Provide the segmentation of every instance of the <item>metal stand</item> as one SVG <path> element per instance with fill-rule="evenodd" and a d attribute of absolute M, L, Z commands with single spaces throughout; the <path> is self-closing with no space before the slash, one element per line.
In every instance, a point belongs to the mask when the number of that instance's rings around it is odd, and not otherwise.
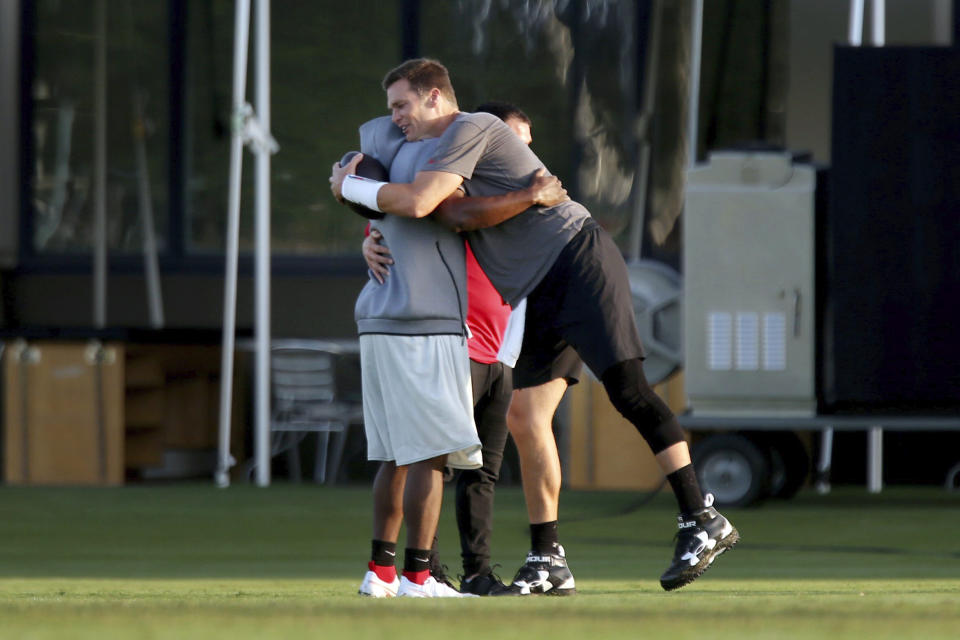
<path fill-rule="evenodd" d="M 880 426 L 872 426 L 868 429 L 867 436 L 868 440 L 867 447 L 867 467 L 868 471 L 867 482 L 867 488 L 870 493 L 880 493 L 883 485 L 882 479 L 883 443 L 883 428 Z"/>
<path fill-rule="evenodd" d="M 686 166 L 691 169 L 696 163 L 696 157 L 698 141 L 699 103 L 702 44 L 703 0 L 693 0 L 692 4 L 689 85 L 689 101 L 687 113 L 688 148 Z"/>
<path fill-rule="evenodd" d="M 880 47 L 885 45 L 885 0 L 871 0 L 871 45 Z M 848 40 L 851 45 L 859 47 L 862 43 L 862 36 L 865 0 L 851 0 L 850 9 L 850 18 L 848 28 Z"/>
<path fill-rule="evenodd" d="M 148 129 L 144 103 L 144 94 L 139 85 L 139 69 L 135 69 L 130 78 L 133 89 L 133 137 L 137 176 L 138 200 L 141 227 L 143 255 L 148 297 L 148 309 L 151 328 L 160 329 L 165 325 L 154 219 L 153 203 L 146 149 L 146 141 Z M 132 5 L 127 5 L 128 43 L 132 56 L 135 49 L 133 10 Z"/>
<path fill-rule="evenodd" d="M 106 192 L 107 188 L 107 11 L 106 0 L 98 0 L 94 8 L 95 34 L 94 53 L 94 214 L 93 237 L 93 326 L 99 329 L 106 327 L 107 319 L 108 241 Z M 150 326 L 161 329 L 164 325 L 163 306 L 154 225 L 154 216 L 145 141 L 147 135 L 142 92 L 138 85 L 138 74 L 135 70 L 130 76 L 130 82 L 133 87 L 133 140 L 137 179 L 138 203 L 142 233 L 142 244 L 147 285 Z M 43 242 L 53 234 L 63 206 L 69 168 L 68 161 L 74 110 L 72 105 L 67 105 L 60 110 L 57 164 L 52 210 L 58 213 Z M 127 6 L 128 43 L 132 54 L 134 49 L 132 8 Z"/>
<path fill-rule="evenodd" d="M 822 429 L 820 455 L 816 470 L 815 487 L 818 493 L 823 494 L 829 493 L 831 489 L 830 478 L 830 474 L 832 463 L 832 447 L 834 431 L 833 426 L 829 426 Z"/>
<path fill-rule="evenodd" d="M 98 0 L 94 8 L 95 33 L 94 96 L 94 173 L 93 276 L 93 327 L 100 329 L 106 327 L 107 273 L 106 179 L 107 167 L 107 80 L 106 65 L 107 55 L 106 36 L 106 0 Z"/>
<path fill-rule="evenodd" d="M 867 432 L 867 488 L 870 493 L 879 493 L 882 489 L 882 460 L 883 428 L 879 426 L 871 426 Z M 881 47 L 885 44 L 885 0 L 871 0 L 871 45 Z M 850 14 L 848 38 L 851 45 L 859 47 L 862 43 L 862 37 L 865 0 L 852 0 L 850 6 Z"/>
<path fill-rule="evenodd" d="M 256 4 L 256 64 L 255 69 L 257 116 L 251 106 L 245 102 L 250 10 L 250 0 L 237 0 L 236 6 L 231 144 L 222 351 L 218 464 L 214 479 L 218 487 L 229 487 L 229 469 L 236 463 L 230 454 L 230 438 L 235 331 L 242 150 L 245 143 L 256 156 L 255 171 L 255 302 L 256 306 L 255 323 L 256 361 L 255 376 L 254 442 L 257 486 L 268 486 L 270 481 L 269 428 L 269 355 L 270 331 L 269 319 L 270 211 L 270 156 L 280 148 L 270 134 L 269 83 L 269 0 L 258 0 Z"/>

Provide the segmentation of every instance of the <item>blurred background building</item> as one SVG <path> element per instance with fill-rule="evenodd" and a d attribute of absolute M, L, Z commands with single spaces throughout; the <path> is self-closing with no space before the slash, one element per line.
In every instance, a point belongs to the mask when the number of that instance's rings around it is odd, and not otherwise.
<path fill-rule="evenodd" d="M 354 338 L 353 302 L 366 277 L 359 251 L 363 222 L 331 199 L 326 180 L 331 163 L 357 144 L 356 125 L 386 112 L 380 81 L 385 71 L 408 57 L 433 56 L 448 65 L 463 110 L 489 99 L 518 103 L 533 119 L 537 154 L 616 239 L 626 257 L 650 259 L 681 270 L 685 170 L 718 149 L 785 149 L 826 170 L 832 165 L 834 49 L 848 40 L 849 3 L 835 0 L 705 0 L 698 87 L 690 91 L 693 2 L 686 0 L 400 0 L 379 3 L 278 0 L 272 6 L 272 133 L 282 149 L 272 160 L 272 331 L 279 338 Z M 15 340 L 100 340 L 121 350 L 125 373 L 118 373 L 126 401 L 118 429 L 120 477 L 134 478 L 164 465 L 165 451 L 194 452 L 201 460 L 214 447 L 226 225 L 234 3 L 228 0 L 1 0 L 0 9 L 0 322 L 8 353 Z M 950 0 L 886 0 L 886 46 L 949 49 L 957 40 L 957 2 Z M 238 325 L 241 335 L 252 332 L 252 180 L 247 176 L 243 187 Z M 95 292 L 96 206 L 105 210 L 106 290 Z M 893 478 L 932 480 L 914 467 L 892 468 Z M 145 247 L 156 246 L 158 277 L 152 289 Z M 690 158 L 690 96 L 696 100 L 695 158 Z M 7 434 L 20 427 L 10 421 L 11 405 L 23 403 L 6 387 Z M 106 118 L 106 136 L 101 148 L 96 135 L 98 118 Z M 953 204 L 960 177 L 955 168 L 940 175 L 954 181 Z M 956 448 L 954 434 L 940 433 L 937 442 Z M 7 437 L 7 472 L 15 457 Z M 98 318 L 97 295 L 104 295 L 103 317 Z M 238 400 L 238 421 L 244 421 L 243 400 Z M 947 288 L 957 281 L 955 263 Z"/>

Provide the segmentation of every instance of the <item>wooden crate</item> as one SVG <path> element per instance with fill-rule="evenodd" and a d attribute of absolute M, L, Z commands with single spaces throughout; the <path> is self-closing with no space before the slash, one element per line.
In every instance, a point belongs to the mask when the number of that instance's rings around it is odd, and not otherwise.
<path fill-rule="evenodd" d="M 216 450 L 218 437 L 220 347 L 203 344 L 128 344 L 127 349 L 126 402 L 126 467 L 128 474 L 137 474 L 163 465 L 166 452 Z M 239 384 L 234 396 L 232 448 L 237 459 L 242 459 L 243 429 L 236 426 L 245 419 L 243 389 Z M 242 379 L 242 359 L 238 359 L 237 381 Z"/>
<path fill-rule="evenodd" d="M 7 345 L 3 358 L 4 378 L 4 422 L 5 426 L 4 473 L 5 482 L 18 485 L 121 485 L 124 479 L 123 448 L 124 411 L 124 348 L 117 343 L 42 341 L 32 342 L 16 341 Z"/>

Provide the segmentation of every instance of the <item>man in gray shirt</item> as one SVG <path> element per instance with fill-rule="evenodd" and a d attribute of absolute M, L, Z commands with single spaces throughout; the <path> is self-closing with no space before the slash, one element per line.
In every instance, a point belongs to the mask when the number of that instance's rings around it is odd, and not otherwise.
<path fill-rule="evenodd" d="M 503 211 L 512 215 L 537 202 L 556 202 L 566 197 L 556 178 L 538 176 L 529 187 L 487 198 L 457 198 L 435 218 L 418 220 L 391 215 L 371 225 L 389 237 L 395 261 L 393 277 L 383 280 L 372 276 L 358 297 L 354 312 L 360 337 L 365 432 L 367 437 L 368 459 L 382 461 L 374 482 L 374 520 L 371 559 L 359 593 L 369 596 L 457 597 L 458 593 L 429 571 L 430 549 L 440 509 L 441 488 L 440 477 L 443 465 L 466 469 L 480 468 L 479 442 L 471 417 L 470 374 L 466 343 L 466 277 L 463 240 L 437 222 L 482 211 L 482 218 L 496 221 Z M 425 131 L 410 141 L 387 117 L 371 120 L 360 127 L 361 149 L 388 167 L 391 181 L 408 183 L 431 156 L 439 140 Z M 402 520 L 408 522 L 403 577 L 397 577 L 395 567 L 396 542 Z"/>
<path fill-rule="evenodd" d="M 514 373 L 515 392 L 508 421 L 520 454 L 524 490 L 531 527 L 531 550 L 512 583 L 514 593 L 573 594 L 575 583 L 558 536 L 559 459 L 552 431 L 552 417 L 570 381 L 568 361 L 578 355 L 600 377 L 614 406 L 633 424 L 650 445 L 678 500 L 679 532 L 673 560 L 660 579 L 664 589 L 673 590 L 696 580 L 720 554 L 739 541 L 739 532 L 712 507 L 713 497 L 702 495 L 684 436 L 674 415 L 650 387 L 642 371 L 643 348 L 635 324 L 625 264 L 615 244 L 580 204 L 568 201 L 549 208 L 535 206 L 488 229 L 475 224 L 467 235 L 473 252 L 495 287 L 512 307 L 527 299 L 527 316 L 522 348 Z M 454 91 L 445 68 L 434 60 L 409 60 L 387 74 L 383 82 L 394 121 L 409 139 L 425 130 L 441 137 L 434 154 L 410 184 L 360 182 L 352 173 L 358 158 L 343 168 L 335 164 L 330 180 L 334 195 L 403 217 L 423 218 L 461 189 L 469 196 L 497 195 L 522 187 L 543 164 L 500 120 L 488 114 L 466 114 L 454 109 L 439 111 L 429 121 L 410 115 L 410 105 L 426 104 Z"/>

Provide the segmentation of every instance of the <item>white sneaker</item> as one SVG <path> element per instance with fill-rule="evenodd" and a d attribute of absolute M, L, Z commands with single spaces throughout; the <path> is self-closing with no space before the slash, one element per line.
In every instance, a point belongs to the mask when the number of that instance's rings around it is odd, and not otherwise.
<path fill-rule="evenodd" d="M 399 578 L 395 576 L 393 582 L 387 582 L 380 579 L 374 571 L 370 570 L 365 575 L 358 592 L 360 595 L 377 598 L 387 598 L 397 596 L 401 584 Z"/>
<path fill-rule="evenodd" d="M 467 594 L 459 592 L 452 588 L 438 581 L 433 576 L 429 576 L 425 581 L 423 585 L 416 584 L 405 577 L 400 577 L 400 585 L 397 594 L 400 597 L 417 597 L 424 598 L 447 597 L 452 598 L 479 597 L 474 594 Z"/>

